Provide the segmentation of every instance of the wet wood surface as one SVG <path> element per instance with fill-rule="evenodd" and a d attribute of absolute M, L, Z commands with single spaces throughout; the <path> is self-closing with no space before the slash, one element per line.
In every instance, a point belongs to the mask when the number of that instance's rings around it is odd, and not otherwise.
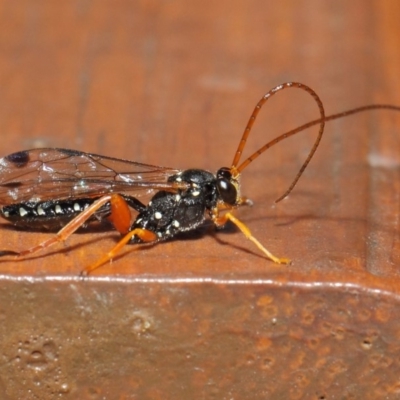
<path fill-rule="evenodd" d="M 328 122 L 319 149 L 291 195 L 280 203 L 273 203 L 291 183 L 316 138 L 317 128 L 312 128 L 276 145 L 246 168 L 242 175 L 242 193 L 254 201 L 254 206 L 240 209 L 236 214 L 272 253 L 294 260 L 290 266 L 278 266 L 266 260 L 232 225 L 216 233 L 211 223 L 176 240 L 141 248 L 127 246 L 113 263 L 105 265 L 82 283 L 77 275 L 114 245 L 120 236 L 114 231 L 79 233 L 49 251 L 20 262 L 5 260 L 0 263 L 4 327 L 8 332 L 6 361 L 27 360 L 28 366 L 17 363 L 2 369 L 5 377 L 17 374 L 21 379 L 10 385 L 3 379 L 3 398 L 17 398 L 28 389 L 39 398 L 51 398 L 55 390 L 67 398 L 116 398 L 129 387 L 131 398 L 188 398 L 173 380 L 202 394 L 241 398 L 250 391 L 253 398 L 335 398 L 338 382 L 349 398 L 373 398 L 373 379 L 356 387 L 350 386 L 362 372 L 345 358 L 385 360 L 394 372 L 400 368 L 391 358 L 399 349 L 396 340 L 399 330 L 390 316 L 399 314 L 400 254 L 399 217 L 400 113 L 380 110 Z M 286 81 L 299 81 L 313 88 L 323 100 L 327 115 L 370 103 L 400 104 L 400 28 L 398 21 L 400 5 L 393 1 L 352 1 L 216 2 L 205 7 L 203 1 L 0 2 L 0 119 L 1 155 L 35 147 L 62 147 L 175 168 L 201 168 L 212 171 L 231 164 L 239 139 L 256 102 L 271 88 Z M 293 88 L 277 94 L 261 109 L 244 154 L 252 153 L 275 136 L 318 117 L 318 110 L 311 96 Z M 129 345 L 122 354 L 113 339 L 119 333 L 124 346 L 129 342 L 124 323 L 137 340 L 134 351 L 150 351 L 152 339 L 158 343 L 151 358 L 155 370 L 173 371 L 157 380 L 151 373 L 130 378 Z M 19 231 L 5 222 L 1 224 L 0 249 L 25 249 L 50 237 L 48 233 Z M 245 349 L 234 354 L 242 361 L 224 376 L 222 366 L 233 360 L 215 357 L 221 342 L 211 340 L 221 334 L 241 340 Z M 381 361 L 371 365 L 367 372 L 383 385 L 386 398 L 396 398 L 396 375 L 383 377 Z M 205 353 L 197 353 L 196 346 L 181 331 L 205 334 L 211 344 Z M 120 368 L 105 368 L 116 361 L 92 350 L 93 333 L 103 348 L 120 356 Z M 93 381 L 88 384 L 83 371 L 75 366 L 83 345 Z M 53 361 L 41 369 L 28 363 L 36 350 Z M 180 341 L 190 350 L 165 362 L 167 350 L 176 349 Z M 261 379 L 237 381 L 245 365 Z M 287 342 L 299 359 L 281 372 L 291 353 L 285 352 Z M 72 304 L 82 311 L 75 322 L 69 311 Z M 106 309 L 113 299 L 126 310 Z M 281 323 L 285 328 L 271 334 L 268 326 Z M 143 356 L 135 365 L 139 369 L 151 361 Z M 226 331 L 220 331 L 224 315 L 229 315 Z M 182 359 L 191 357 L 192 376 Z M 285 331 L 288 342 L 273 340 Z M 87 339 L 73 340 L 81 330 Z M 61 372 L 55 384 L 52 368 Z M 292 342 L 298 340 L 309 343 L 304 348 Z M 190 315 L 190 304 L 197 304 L 196 313 Z M 271 387 L 263 387 L 265 380 L 276 382 Z M 322 361 L 313 365 L 311 353 Z M 286 354 L 281 358 L 271 359 L 271 354 Z M 46 308 L 46 317 L 34 313 Z M 324 379 L 315 379 L 320 367 Z M 207 386 L 211 378 L 221 384 Z M 62 319 L 63 303 L 68 320 Z M 35 385 L 35 378 L 48 385 Z M 60 348 L 69 348 L 68 357 Z M 311 371 L 298 375 L 298 369 Z M 249 314 L 253 306 L 260 311 Z M 337 316 L 347 312 L 345 320 Z M 216 303 L 220 307 L 211 315 Z"/>

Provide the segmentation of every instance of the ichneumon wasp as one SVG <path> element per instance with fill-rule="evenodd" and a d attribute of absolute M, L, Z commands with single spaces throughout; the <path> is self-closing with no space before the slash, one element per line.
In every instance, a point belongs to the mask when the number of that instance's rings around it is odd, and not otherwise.
<path fill-rule="evenodd" d="M 109 220 L 122 237 L 116 246 L 99 260 L 82 271 L 85 275 L 112 259 L 126 243 L 135 244 L 153 243 L 174 237 L 177 233 L 193 230 L 209 217 L 218 228 L 230 221 L 272 261 L 281 264 L 289 263 L 288 259 L 274 256 L 252 235 L 248 227 L 234 216 L 233 210 L 243 205 L 248 205 L 252 202 L 240 194 L 240 177 L 243 170 L 260 155 L 273 145 L 314 125 L 319 124 L 319 132 L 309 154 L 289 188 L 276 201 L 280 201 L 291 192 L 316 151 L 323 134 L 325 122 L 367 110 L 380 109 L 400 110 L 398 106 L 381 104 L 367 105 L 325 117 L 322 101 L 312 89 L 302 83 L 290 82 L 275 87 L 263 96 L 254 109 L 240 141 L 231 167 L 220 168 L 215 174 L 199 169 L 181 170 L 150 165 L 66 149 L 49 148 L 20 151 L 0 159 L 0 215 L 17 226 L 45 229 L 61 228 L 55 236 L 33 247 L 19 252 L 11 250 L 0 251 L 0 256 L 11 256 L 21 259 L 65 240 L 79 228 L 91 222 Z M 260 110 L 270 97 L 286 88 L 298 88 L 304 90 L 312 96 L 319 108 L 320 118 L 298 127 L 273 139 L 240 163 L 241 157 L 253 125 Z M 145 194 L 152 196 L 147 206 L 138 199 Z"/>

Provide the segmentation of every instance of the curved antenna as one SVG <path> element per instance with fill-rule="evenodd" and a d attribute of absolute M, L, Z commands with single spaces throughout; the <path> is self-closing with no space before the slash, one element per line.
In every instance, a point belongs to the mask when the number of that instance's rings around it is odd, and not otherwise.
<path fill-rule="evenodd" d="M 310 127 L 321 123 L 322 118 L 320 118 L 309 122 L 285 133 L 279 136 L 272 140 L 262 147 L 259 151 L 255 153 L 251 156 L 243 163 L 242 163 L 238 169 L 240 171 L 242 170 L 252 161 L 259 155 L 258 152 L 262 152 L 260 154 L 267 149 L 283 140 L 300 132 Z M 391 105 L 385 104 L 373 104 L 359 107 L 324 117 L 323 121 L 325 122 L 336 119 L 352 115 L 357 113 L 366 111 L 370 110 L 385 109 L 389 110 L 400 111 L 400 106 Z M 285 193 L 274 202 L 279 202 L 288 195 L 295 185 L 303 172 L 305 167 L 303 169 L 304 163 L 301 170 L 298 173 L 295 179 L 291 185 Z"/>
<path fill-rule="evenodd" d="M 320 127 L 317 138 L 311 150 L 296 176 L 294 180 L 284 194 L 275 201 L 278 202 L 287 196 L 293 189 L 316 151 L 322 137 L 323 132 L 326 119 L 325 116 L 323 104 L 318 95 L 309 87 L 303 84 L 296 82 L 289 82 L 280 85 L 272 89 L 262 97 L 256 106 L 250 118 L 243 134 L 234 158 L 231 169 L 238 175 L 244 169 L 255 159 L 272 146 L 282 140 L 308 127 L 319 123 Z M 320 112 L 320 119 L 312 121 L 310 125 L 306 124 L 294 130 L 280 136 L 269 142 L 254 153 L 249 157 L 238 167 L 237 166 L 251 130 L 257 116 L 261 108 L 269 98 L 279 91 L 290 87 L 298 88 L 306 91 L 313 97 L 317 104 Z"/>

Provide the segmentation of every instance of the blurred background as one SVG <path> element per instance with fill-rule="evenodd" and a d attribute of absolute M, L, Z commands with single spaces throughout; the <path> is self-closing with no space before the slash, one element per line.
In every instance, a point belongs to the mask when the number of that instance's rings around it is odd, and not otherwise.
<path fill-rule="evenodd" d="M 84 0 L 63 2 L 22 0 L 17 2 L 0 2 L 0 80 L 1 88 L 0 127 L 2 134 L 1 154 L 29 147 L 41 146 L 68 147 L 151 163 L 185 168 L 189 164 L 214 168 L 230 162 L 242 131 L 253 106 L 266 91 L 282 82 L 299 81 L 312 87 L 321 97 L 328 113 L 375 101 L 396 102 L 398 95 L 399 37 L 396 33 L 400 5 L 395 1 L 264 1 L 105 1 Z M 312 100 L 301 94 L 289 92 L 279 95 L 283 103 L 264 115 L 258 124 L 253 146 L 265 140 L 266 136 L 283 131 L 285 124 L 296 125 L 298 114 L 304 114 L 304 120 L 318 115 Z"/>

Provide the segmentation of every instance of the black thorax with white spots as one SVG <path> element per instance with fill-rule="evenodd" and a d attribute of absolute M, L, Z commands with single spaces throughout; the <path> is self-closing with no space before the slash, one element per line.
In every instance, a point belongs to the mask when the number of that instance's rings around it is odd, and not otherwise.
<path fill-rule="evenodd" d="M 174 193 L 166 191 L 161 191 L 155 194 L 145 209 L 138 215 L 131 228 L 131 230 L 138 228 L 149 230 L 157 234 L 158 240 L 164 240 L 175 236 L 177 233 L 194 229 L 204 221 L 208 212 L 215 208 L 218 200 L 217 190 L 215 183 L 215 176 L 209 172 L 203 170 L 191 169 L 170 177 L 167 181 L 174 182 L 187 182 L 190 188 Z M 131 239 L 131 243 L 141 243 L 141 239 L 135 236 Z"/>

